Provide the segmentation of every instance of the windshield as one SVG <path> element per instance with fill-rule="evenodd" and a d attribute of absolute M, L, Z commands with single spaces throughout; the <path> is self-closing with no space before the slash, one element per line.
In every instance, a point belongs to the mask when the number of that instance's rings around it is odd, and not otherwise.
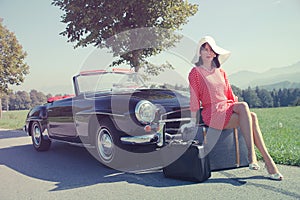
<path fill-rule="evenodd" d="M 144 82 L 142 78 L 136 73 L 128 73 L 106 72 L 102 72 L 104 73 L 87 74 L 81 75 L 77 77 L 77 78 L 79 93 L 103 92 L 111 92 L 118 91 L 131 90 L 133 89 L 146 87 Z"/>

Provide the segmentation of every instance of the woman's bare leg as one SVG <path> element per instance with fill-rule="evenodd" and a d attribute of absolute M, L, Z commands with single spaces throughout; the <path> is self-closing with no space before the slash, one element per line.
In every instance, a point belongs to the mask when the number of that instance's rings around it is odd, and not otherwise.
<path fill-rule="evenodd" d="M 248 156 L 250 164 L 257 163 L 257 159 L 254 148 L 254 143 L 262 155 L 264 160 L 269 174 L 274 174 L 279 173 L 277 168 L 265 145 L 264 141 L 256 114 L 250 111 L 247 103 L 242 102 L 238 102 L 234 104 L 233 110 L 234 112 L 229 122 L 225 128 L 235 128 L 239 126 L 240 127 L 244 137 L 248 150 Z"/>
<path fill-rule="evenodd" d="M 248 157 L 250 164 L 252 164 L 257 163 L 257 159 L 254 148 L 254 144 L 253 127 L 251 113 L 249 109 L 248 104 L 244 102 L 238 102 L 234 104 L 233 108 L 233 112 L 234 112 L 229 122 L 225 128 L 227 129 L 230 128 L 235 128 L 239 126 L 244 137 L 248 150 Z"/>
<path fill-rule="evenodd" d="M 261 133 L 260 127 L 259 124 L 258 119 L 255 113 L 251 112 L 252 122 L 253 122 L 252 125 L 254 142 L 256 146 L 262 155 L 266 165 L 269 174 L 273 174 L 278 173 L 278 170 L 276 166 L 265 145 L 263 137 Z"/>

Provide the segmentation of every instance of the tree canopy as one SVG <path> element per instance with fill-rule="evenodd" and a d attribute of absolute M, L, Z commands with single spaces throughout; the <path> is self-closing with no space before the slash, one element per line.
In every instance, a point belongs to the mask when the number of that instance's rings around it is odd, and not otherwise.
<path fill-rule="evenodd" d="M 2 25 L 2 20 L 0 17 L 0 75 L 0 98 L 3 94 L 7 94 L 9 91 L 9 85 L 17 85 L 21 84 L 24 80 L 25 75 L 29 73 L 29 67 L 24 60 L 27 54 L 23 50 L 16 37 L 13 32 L 10 32 L 6 27 Z M 0 119 L 2 115 L 2 111 L 1 100 L 0 101 Z"/>
<path fill-rule="evenodd" d="M 9 85 L 17 85 L 21 84 L 24 80 L 25 75 L 29 74 L 29 67 L 24 60 L 27 55 L 25 51 L 23 51 L 22 47 L 19 43 L 14 33 L 9 31 L 6 27 L 2 25 L 2 21 L 0 18 L 0 72 L 1 70 L 0 77 L 0 93 L 7 93 L 9 89 Z"/>
<path fill-rule="evenodd" d="M 76 0 L 71 1 L 63 0 L 53 0 L 52 4 L 59 7 L 65 13 L 62 17 L 62 22 L 67 24 L 65 31 L 60 34 L 67 37 L 69 42 L 76 42 L 75 48 L 80 46 L 85 47 L 89 45 L 93 45 L 99 48 L 107 48 L 111 49 L 114 56 L 120 58 L 111 65 L 118 65 L 124 63 L 128 64 L 133 67 L 138 71 L 140 67 L 145 67 L 150 72 L 157 72 L 153 68 L 145 59 L 150 56 L 155 55 L 170 47 L 181 38 L 173 34 L 175 30 L 179 30 L 183 24 L 188 23 L 188 18 L 196 13 L 198 7 L 182 0 L 121 0 L 84 0 L 86 1 Z"/>

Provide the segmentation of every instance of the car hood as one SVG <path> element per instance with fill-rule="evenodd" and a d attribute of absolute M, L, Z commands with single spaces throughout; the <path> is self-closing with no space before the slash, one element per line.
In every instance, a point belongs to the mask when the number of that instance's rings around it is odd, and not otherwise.
<path fill-rule="evenodd" d="M 189 102 L 189 97 L 186 95 L 177 91 L 175 91 L 164 89 L 144 89 L 140 90 L 136 90 L 133 94 L 132 96 L 141 99 L 145 99 L 155 104 L 158 103 L 173 103 L 188 104 Z"/>
<path fill-rule="evenodd" d="M 134 111 L 136 105 L 139 101 L 143 100 L 147 100 L 159 107 L 163 107 L 163 110 L 168 111 L 180 110 L 180 109 L 189 107 L 189 98 L 188 93 L 180 93 L 180 92 L 167 89 L 136 89 L 131 91 L 124 91 L 109 93 L 105 95 L 99 93 L 94 94 L 92 98 L 95 98 L 97 107 L 108 111 L 114 108 L 114 112 L 122 113 L 127 112 L 129 107 L 130 112 Z M 107 102 L 111 102 L 108 105 Z"/>

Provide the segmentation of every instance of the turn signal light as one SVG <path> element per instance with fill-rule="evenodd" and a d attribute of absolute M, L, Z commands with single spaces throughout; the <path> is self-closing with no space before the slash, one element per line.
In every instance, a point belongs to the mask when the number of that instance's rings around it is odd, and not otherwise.
<path fill-rule="evenodd" d="M 152 128 L 150 125 L 146 125 L 144 128 L 145 132 L 151 132 Z"/>

